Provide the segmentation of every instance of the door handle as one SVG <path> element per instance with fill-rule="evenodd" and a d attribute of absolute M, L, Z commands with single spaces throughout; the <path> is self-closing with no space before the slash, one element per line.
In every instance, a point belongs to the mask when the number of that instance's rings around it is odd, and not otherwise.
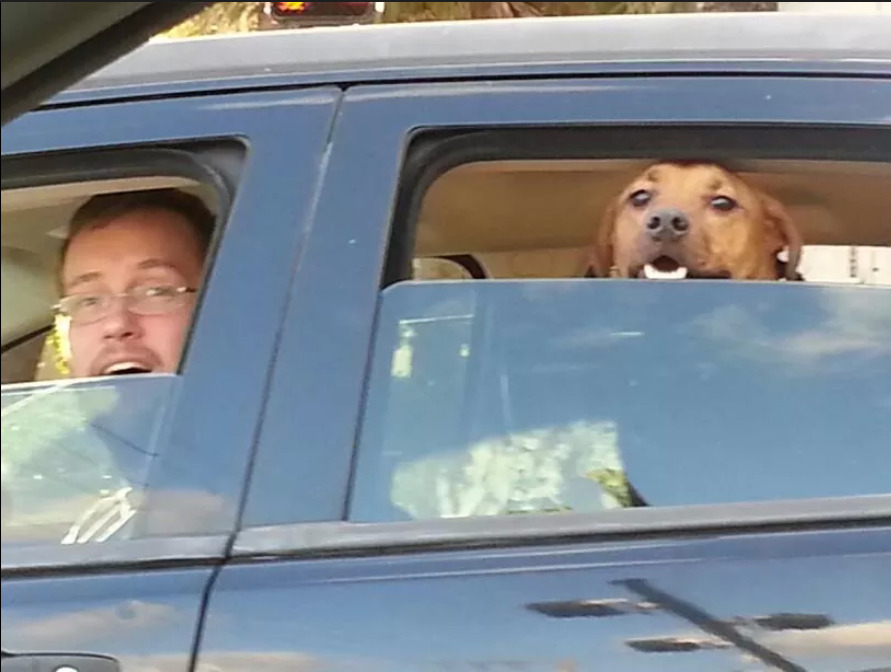
<path fill-rule="evenodd" d="M 121 672 L 121 667 L 117 660 L 110 657 L 97 655 L 59 654 L 8 654 L 4 652 L 0 672 Z"/>

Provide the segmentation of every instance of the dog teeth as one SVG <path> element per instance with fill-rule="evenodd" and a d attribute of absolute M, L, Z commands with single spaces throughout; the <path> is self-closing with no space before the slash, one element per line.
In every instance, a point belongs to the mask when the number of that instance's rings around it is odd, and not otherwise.
<path fill-rule="evenodd" d="M 675 271 L 660 271 L 651 264 L 644 265 L 644 275 L 647 279 L 662 280 L 675 280 L 687 278 L 688 270 L 685 266 L 679 266 Z"/>

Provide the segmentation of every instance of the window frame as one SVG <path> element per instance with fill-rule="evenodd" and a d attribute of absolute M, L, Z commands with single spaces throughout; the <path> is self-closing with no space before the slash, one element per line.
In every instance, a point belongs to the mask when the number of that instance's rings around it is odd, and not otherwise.
<path fill-rule="evenodd" d="M 730 72 L 724 74 L 582 77 L 558 80 L 502 80 L 438 83 L 362 85 L 348 90 L 334 137 L 330 165 L 302 263 L 296 273 L 282 337 L 241 529 L 232 548 L 236 556 L 364 553 L 425 547 L 521 544 L 559 537 L 688 533 L 693 530 L 743 531 L 755 527 L 862 523 L 891 519 L 891 495 L 863 498 L 624 510 L 600 514 L 550 514 L 387 523 L 353 523 L 346 521 L 354 462 L 381 286 L 404 273 L 407 255 L 392 252 L 397 221 L 413 210 L 424 179 L 420 169 L 432 161 L 434 150 L 409 155 L 410 144 L 421 135 L 444 138 L 461 131 L 514 131 L 525 128 L 728 126 L 744 132 L 757 126 L 814 133 L 843 129 L 888 132 L 891 128 L 886 109 L 891 103 L 891 80 L 874 77 L 804 76 Z M 651 156 L 652 148 L 642 147 L 639 153 Z M 324 290 L 325 302 L 313 298 Z M 372 161 L 376 170 L 362 170 Z"/>
<path fill-rule="evenodd" d="M 3 577 L 53 570 L 95 569 L 122 565 L 212 561 L 224 557 L 237 521 L 272 362 L 294 262 L 302 243 L 306 218 L 324 170 L 323 156 L 342 93 L 336 86 L 299 90 L 242 92 L 79 105 L 36 111 L 9 124 L 3 135 L 4 188 L 37 184 L 64 175 L 76 180 L 156 174 L 159 168 L 182 170 L 182 151 L 203 147 L 192 175 L 227 191 L 206 278 L 181 367 L 176 403 L 166 412 L 158 442 L 164 446 L 151 466 L 155 488 L 183 488 L 221 497 L 227 510 L 211 529 L 170 530 L 150 505 L 145 512 L 141 538 L 80 545 L 42 544 L 1 548 Z M 194 469 L 179 477 L 172 476 L 195 464 L 214 464 L 214 469 Z M 234 155 L 230 148 L 240 146 L 241 156 Z M 263 227 L 255 225 L 262 213 Z M 291 129 L 283 138 L 280 128 Z"/>

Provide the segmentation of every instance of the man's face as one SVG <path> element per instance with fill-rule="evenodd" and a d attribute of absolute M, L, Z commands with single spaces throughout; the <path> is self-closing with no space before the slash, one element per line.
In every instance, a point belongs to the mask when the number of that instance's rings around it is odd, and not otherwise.
<path fill-rule="evenodd" d="M 166 210 L 154 209 L 133 212 L 82 230 L 71 241 L 63 263 L 61 277 L 64 294 L 118 294 L 142 287 L 168 286 L 197 288 L 202 273 L 203 257 L 198 240 L 188 221 L 180 215 Z M 194 306 L 194 294 L 181 296 L 175 309 L 158 314 L 140 314 L 129 309 L 126 299 L 114 299 L 105 317 L 87 324 L 79 324 L 73 319 L 69 329 L 72 376 L 79 377 L 106 375 L 123 370 L 138 370 L 156 373 L 171 373 L 177 370 Z"/>

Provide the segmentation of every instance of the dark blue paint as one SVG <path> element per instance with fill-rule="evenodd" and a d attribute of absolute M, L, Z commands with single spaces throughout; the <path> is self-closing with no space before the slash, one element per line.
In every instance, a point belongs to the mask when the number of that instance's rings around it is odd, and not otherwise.
<path fill-rule="evenodd" d="M 559 602 L 622 600 L 625 606 L 642 602 L 619 582 L 636 579 L 694 604 L 719 620 L 780 614 L 817 615 L 830 620 L 833 625 L 816 631 L 771 633 L 738 628 L 810 672 L 864 669 L 886 665 L 891 656 L 886 604 L 891 596 L 891 529 L 829 532 L 753 534 L 744 536 L 633 541 L 500 550 L 440 552 L 357 559 L 302 560 L 227 567 L 222 573 L 211 603 L 200 661 L 228 672 L 244 667 L 273 672 L 295 669 L 302 664 L 328 669 L 419 671 L 448 669 L 585 670 L 716 672 L 769 669 L 754 662 L 744 664 L 742 651 L 732 646 L 681 653 L 641 653 L 628 644 L 640 639 L 681 637 L 711 640 L 702 630 L 663 608 L 612 616 L 568 618 L 547 617 L 547 605 Z M 845 627 L 853 628 L 845 644 Z"/>
<path fill-rule="evenodd" d="M 2 649 L 14 653 L 44 652 L 99 653 L 119 658 L 125 670 L 162 670 L 172 672 L 189 670 L 193 640 L 205 590 L 213 571 L 210 567 L 186 570 L 143 571 L 136 581 L 131 573 L 43 578 L 4 579 L 2 593 Z"/>

